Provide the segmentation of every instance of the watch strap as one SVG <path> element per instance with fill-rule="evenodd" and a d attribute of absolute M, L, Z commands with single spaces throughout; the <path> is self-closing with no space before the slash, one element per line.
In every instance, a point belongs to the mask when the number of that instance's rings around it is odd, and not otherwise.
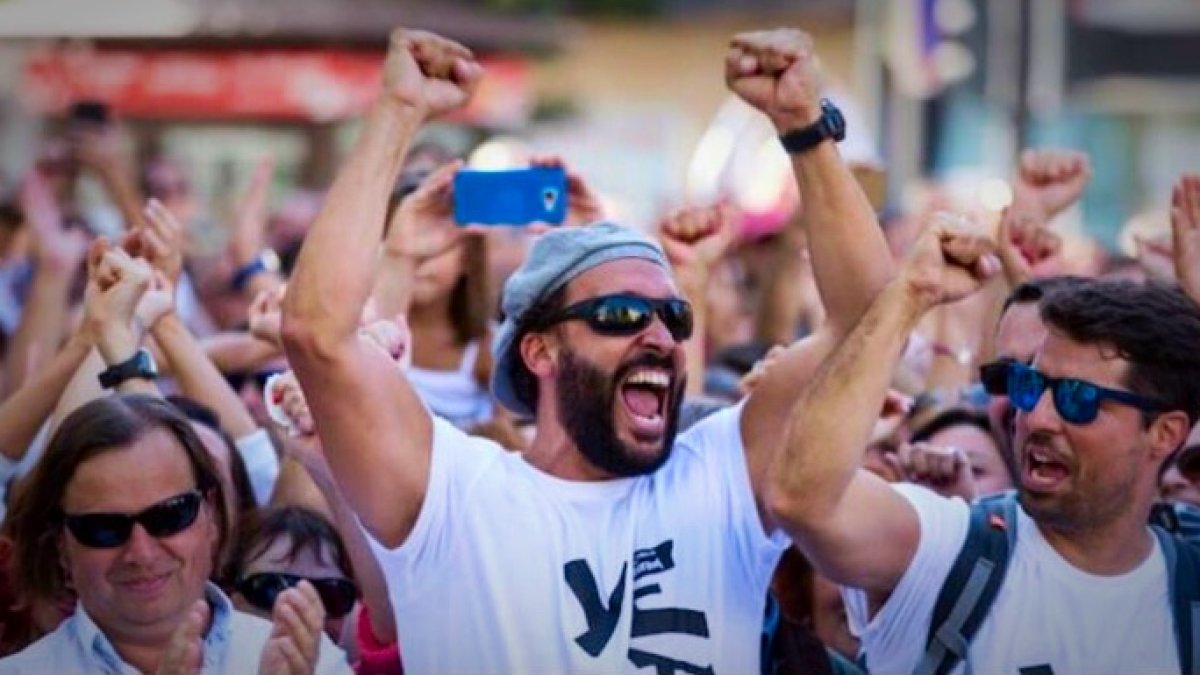
<path fill-rule="evenodd" d="M 805 152 L 826 140 L 831 138 L 837 141 L 843 140 L 845 133 L 845 123 L 840 111 L 834 104 L 827 99 L 822 99 L 821 104 L 821 116 L 814 122 L 806 126 L 780 135 L 779 139 L 785 150 L 790 154 L 797 154 Z"/>
<path fill-rule="evenodd" d="M 97 376 L 101 386 L 106 389 L 113 389 L 129 379 L 138 378 L 150 380 L 156 379 L 158 375 L 152 356 L 146 349 L 142 348 L 136 351 L 133 356 L 126 360 L 108 367 Z"/>

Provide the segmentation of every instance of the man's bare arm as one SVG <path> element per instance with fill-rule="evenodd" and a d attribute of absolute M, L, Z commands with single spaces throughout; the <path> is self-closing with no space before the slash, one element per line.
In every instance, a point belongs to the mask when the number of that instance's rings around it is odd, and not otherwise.
<path fill-rule="evenodd" d="M 750 475 L 762 514 L 766 516 L 762 498 L 766 472 L 779 445 L 778 429 L 782 428 L 796 400 L 799 385 L 807 381 L 832 350 L 843 340 L 893 274 L 892 258 L 870 202 L 850 170 L 842 160 L 833 140 L 828 140 L 791 158 L 800 190 L 802 214 L 799 223 L 806 235 L 817 285 L 827 312 L 826 321 L 812 336 L 789 349 L 759 382 L 747 405 L 741 424 Z M 819 81 L 811 37 L 799 30 L 780 30 L 736 35 L 726 59 L 727 85 L 746 101 L 766 114 L 780 135 L 809 126 L 821 117 Z"/>
<path fill-rule="evenodd" d="M 978 289 L 985 278 L 998 271 L 1000 265 L 991 255 L 991 240 L 970 233 L 968 227 L 939 218 L 925 231 L 897 279 L 887 286 L 858 325 L 803 392 L 789 420 L 785 444 L 774 459 L 767 488 L 767 501 L 773 521 L 783 526 L 822 573 L 841 584 L 862 588 L 877 595 L 889 593 L 907 568 L 919 540 L 918 516 L 906 500 L 880 479 L 860 468 L 872 429 L 885 399 L 892 372 L 901 357 L 907 337 L 930 307 L 968 295 Z"/>
<path fill-rule="evenodd" d="M 283 338 L 288 357 L 307 396 L 333 474 L 363 523 L 384 544 L 395 546 L 405 541 L 420 511 L 428 480 L 431 459 L 432 421 L 390 354 L 358 339 L 359 319 L 375 283 L 374 272 L 385 222 L 387 201 L 413 136 L 423 120 L 461 106 L 466 102 L 480 72 L 469 50 L 431 34 L 400 29 L 393 33 L 384 71 L 384 89 L 370 113 L 360 137 L 332 187 L 321 212 L 305 240 L 284 300 Z"/>

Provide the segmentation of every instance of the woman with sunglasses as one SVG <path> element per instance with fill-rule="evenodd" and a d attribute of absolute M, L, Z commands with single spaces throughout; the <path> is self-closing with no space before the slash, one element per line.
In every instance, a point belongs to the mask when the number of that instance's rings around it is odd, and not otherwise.
<path fill-rule="evenodd" d="M 343 635 L 345 619 L 358 601 L 358 593 L 344 545 L 333 525 L 317 512 L 301 506 L 277 506 L 249 513 L 240 523 L 238 540 L 233 549 L 229 571 L 232 601 L 237 609 L 266 618 L 270 617 L 279 594 L 306 579 L 315 588 L 325 609 L 325 632 L 333 641 L 340 642 Z"/>

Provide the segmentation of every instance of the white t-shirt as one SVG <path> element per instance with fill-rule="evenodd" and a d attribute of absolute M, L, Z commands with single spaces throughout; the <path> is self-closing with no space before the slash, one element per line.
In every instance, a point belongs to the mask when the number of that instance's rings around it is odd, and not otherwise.
<path fill-rule="evenodd" d="M 1031 518 L 1018 508 L 1017 540 L 1004 581 L 992 607 L 973 640 L 966 660 L 955 669 L 956 673 L 1012 673 L 1045 665 L 1054 673 L 1179 673 L 1165 559 L 1156 539 L 1151 554 L 1136 569 L 1118 576 L 1097 576 L 1076 569 L 1048 544 Z M 921 536 L 913 561 L 885 605 L 869 621 L 866 593 L 856 589 L 843 588 L 851 631 L 860 637 L 870 671 L 884 673 L 912 672 L 922 655 L 938 593 L 967 535 L 970 507 L 960 499 L 948 500 L 915 485 L 896 485 L 896 489 L 912 503 L 919 515 Z"/>
<path fill-rule="evenodd" d="M 780 532 L 764 533 L 751 490 L 739 430 L 740 406 L 713 415 L 679 436 L 669 461 L 652 475 L 601 482 L 571 482 L 552 477 L 488 440 L 467 436 L 444 420 L 435 420 L 431 469 L 426 498 L 411 534 L 399 548 L 389 550 L 370 540 L 387 578 L 406 673 L 569 673 L 662 672 L 655 665 L 671 663 L 675 672 L 759 673 L 760 645 L 766 594 L 774 566 L 789 540 Z"/>

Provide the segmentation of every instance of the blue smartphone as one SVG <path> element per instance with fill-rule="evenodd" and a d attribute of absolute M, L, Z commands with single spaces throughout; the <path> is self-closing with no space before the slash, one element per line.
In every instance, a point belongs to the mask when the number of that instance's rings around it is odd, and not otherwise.
<path fill-rule="evenodd" d="M 567 184 L 565 170 L 557 167 L 532 167 L 523 169 L 490 171 L 463 169 L 455 175 L 453 189 L 454 213 L 457 224 L 509 225 L 518 226 L 539 222 L 557 225 L 564 221 L 567 213 Z"/>

